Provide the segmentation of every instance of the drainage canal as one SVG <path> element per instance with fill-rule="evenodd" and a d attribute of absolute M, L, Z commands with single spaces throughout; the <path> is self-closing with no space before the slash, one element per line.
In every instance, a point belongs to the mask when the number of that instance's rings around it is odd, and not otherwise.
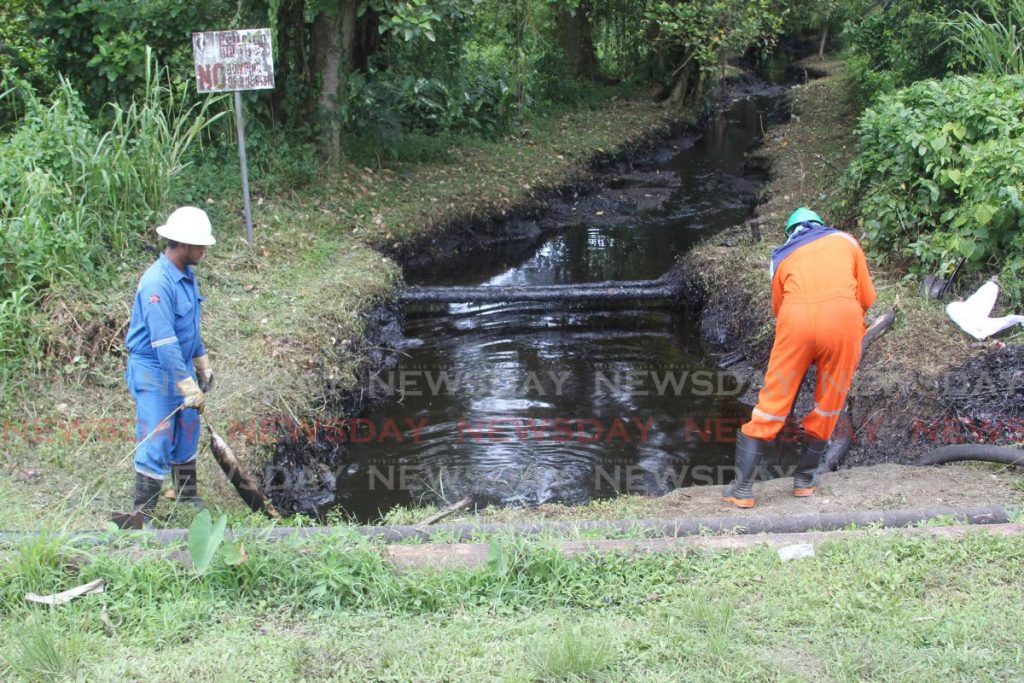
<path fill-rule="evenodd" d="M 337 480 L 336 504 L 361 519 L 373 519 L 397 504 L 450 502 L 471 496 L 477 505 L 579 504 L 624 493 L 660 494 L 680 486 L 718 481 L 730 463 L 734 432 L 749 410 L 737 402 L 739 382 L 710 365 L 693 329 L 668 307 L 657 302 L 548 302 L 407 304 L 405 333 L 410 340 L 396 368 L 384 371 L 371 383 L 370 392 L 391 395 L 355 425 L 348 456 L 352 462 Z M 611 168 L 597 193 L 556 202 L 524 232 L 551 235 L 538 243 L 488 253 L 408 280 L 419 286 L 529 286 L 655 280 L 671 269 L 678 256 L 700 239 L 748 219 L 763 178 L 750 174 L 744 158 L 780 105 L 781 87 L 747 84 L 746 90 L 712 117 L 703 135 L 679 134 L 654 151 Z"/>

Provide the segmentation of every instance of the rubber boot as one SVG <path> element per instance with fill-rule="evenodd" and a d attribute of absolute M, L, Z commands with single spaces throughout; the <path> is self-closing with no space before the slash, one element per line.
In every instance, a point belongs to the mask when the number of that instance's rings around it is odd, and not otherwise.
<path fill-rule="evenodd" d="M 205 507 L 198 495 L 196 472 L 196 460 L 184 464 L 172 465 L 172 477 L 177 503 L 190 505 L 197 510 L 201 510 Z"/>
<path fill-rule="evenodd" d="M 162 480 L 152 478 L 136 471 L 135 490 L 135 497 L 130 522 L 131 528 L 140 529 L 145 527 L 152 519 L 161 489 L 163 484 Z"/>
<path fill-rule="evenodd" d="M 769 442 L 754 439 L 738 432 L 735 454 L 735 467 L 737 471 L 736 477 L 731 485 L 723 489 L 722 500 L 743 509 L 748 509 L 755 506 L 755 501 L 752 494 L 753 481 L 759 462 L 767 447 Z"/>
<path fill-rule="evenodd" d="M 793 495 L 797 497 L 810 497 L 816 492 L 817 484 L 815 473 L 827 451 L 829 440 L 820 440 L 804 434 L 794 476 Z"/>

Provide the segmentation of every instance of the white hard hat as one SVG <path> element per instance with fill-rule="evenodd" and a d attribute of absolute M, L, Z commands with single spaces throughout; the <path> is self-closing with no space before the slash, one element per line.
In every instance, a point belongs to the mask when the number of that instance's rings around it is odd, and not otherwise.
<path fill-rule="evenodd" d="M 208 216 L 205 211 L 199 208 L 190 206 L 183 206 L 171 213 L 164 225 L 157 228 L 157 233 L 166 239 L 186 245 L 209 246 L 216 243 L 212 233 L 212 226 Z"/>

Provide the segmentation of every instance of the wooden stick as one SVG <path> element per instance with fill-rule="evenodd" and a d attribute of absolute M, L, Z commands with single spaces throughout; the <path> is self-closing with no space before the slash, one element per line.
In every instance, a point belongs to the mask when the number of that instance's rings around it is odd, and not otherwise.
<path fill-rule="evenodd" d="M 249 472 L 242 466 L 225 440 L 218 434 L 207 419 L 206 424 L 210 437 L 210 445 L 212 453 L 223 471 L 242 499 L 253 512 L 262 512 L 272 519 L 281 519 L 281 515 L 273 504 L 263 493 Z"/>
<path fill-rule="evenodd" d="M 852 446 L 854 435 L 851 410 L 849 400 L 843 406 L 840 421 L 844 428 L 838 435 L 834 435 L 826 453 L 818 469 L 818 472 L 835 471 L 839 468 L 839 463 Z M 862 356 L 873 342 L 883 335 L 891 326 L 895 320 L 898 304 L 894 306 L 877 319 L 866 331 L 862 341 Z"/>
<path fill-rule="evenodd" d="M 471 497 L 466 497 L 461 500 L 445 508 L 425 519 L 415 526 L 421 527 L 433 524 L 449 516 L 457 511 L 470 506 L 473 502 Z"/>

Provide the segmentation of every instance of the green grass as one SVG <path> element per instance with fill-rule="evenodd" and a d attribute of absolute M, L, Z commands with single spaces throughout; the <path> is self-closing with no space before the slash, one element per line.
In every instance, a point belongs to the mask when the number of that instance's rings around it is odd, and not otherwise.
<path fill-rule="evenodd" d="M 532 679 L 547 680 L 592 680 L 602 675 L 616 659 L 619 642 L 604 623 L 596 619 L 587 624 L 563 624 L 554 632 L 535 637 L 528 647 L 528 663 Z"/>
<path fill-rule="evenodd" d="M 232 681 L 238 680 L 455 681 L 607 680 L 666 681 L 778 680 L 789 681 L 1013 680 L 1024 676 L 1024 657 L 1016 621 L 1024 602 L 1018 580 L 1024 548 L 1018 540 L 974 534 L 960 541 L 888 536 L 834 541 L 818 546 L 816 557 L 783 565 L 770 549 L 741 553 L 561 558 L 543 542 L 504 541 L 508 559 L 478 570 L 395 572 L 380 559 L 379 547 L 341 532 L 331 539 L 247 544 L 250 561 L 233 569 L 219 564 L 203 579 L 155 553 L 138 556 L 98 551 L 72 552 L 51 539 L 24 547 L 0 566 L 0 676 L 6 680 L 44 680 L 52 669 L 90 680 Z M 54 610 L 24 604 L 23 591 L 58 591 L 102 576 L 108 590 Z"/>
<path fill-rule="evenodd" d="M 948 41 L 957 48 L 961 55 L 962 66 L 968 70 L 989 74 L 1003 75 L 1024 73 L 1024 3 L 1020 0 L 1009 0 L 1005 2 L 986 1 L 979 4 L 979 11 L 956 10 L 950 20 L 940 22 L 940 28 L 949 35 Z"/>
<path fill-rule="evenodd" d="M 12 674 L 19 679 L 34 681 L 54 681 L 73 680 L 78 673 L 79 639 L 74 633 L 66 637 L 55 630 L 52 625 L 33 617 L 29 617 L 25 629 L 12 636 L 9 647 L 3 658 Z"/>

